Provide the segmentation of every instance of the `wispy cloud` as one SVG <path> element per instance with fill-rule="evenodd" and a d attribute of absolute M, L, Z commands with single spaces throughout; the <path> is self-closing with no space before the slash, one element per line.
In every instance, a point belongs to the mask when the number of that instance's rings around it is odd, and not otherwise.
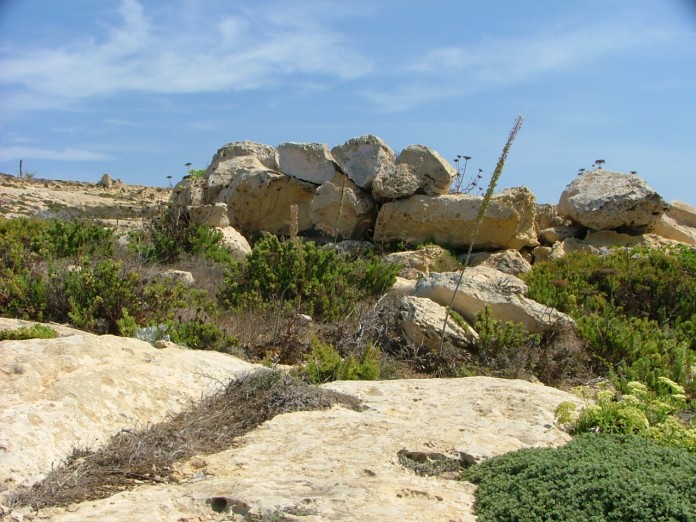
<path fill-rule="evenodd" d="M 35 147 L 11 146 L 9 147 L 0 147 L 0 161 L 7 161 L 24 159 L 66 161 L 107 161 L 113 159 L 110 155 L 83 149 L 69 148 L 59 150 Z"/>
<path fill-rule="evenodd" d="M 107 32 L 106 37 L 76 40 L 67 45 L 54 48 L 29 48 L 15 52 L 5 51 L 0 58 L 0 85 L 7 88 L 12 99 L 7 107 L 44 108 L 50 103 L 63 103 L 126 91 L 162 93 L 187 93 L 235 90 L 272 86 L 300 75 L 328 77 L 341 80 L 358 78 L 371 70 L 369 60 L 352 50 L 342 34 L 332 30 L 320 21 L 315 2 L 293 2 L 292 8 L 280 3 L 270 7 L 237 8 L 204 27 L 182 31 L 186 20 L 160 20 L 161 11 L 149 13 L 138 0 L 121 0 L 120 21 Z M 178 13 L 176 3 L 165 15 L 171 17 Z M 328 14 L 325 8 L 319 13 Z"/>
<path fill-rule="evenodd" d="M 662 43 L 680 36 L 632 26 L 628 23 L 623 26 L 611 26 L 600 22 L 591 27 L 561 28 L 550 29 L 541 33 L 513 38 L 485 39 L 465 45 L 445 47 L 432 50 L 401 66 L 396 75 L 405 79 L 397 89 L 389 91 L 378 89 L 364 92 L 365 96 L 387 111 L 399 111 L 406 110 L 428 101 L 479 92 L 483 90 L 510 87 L 525 82 L 542 78 L 546 75 L 586 69 L 591 64 L 624 51 Z"/>

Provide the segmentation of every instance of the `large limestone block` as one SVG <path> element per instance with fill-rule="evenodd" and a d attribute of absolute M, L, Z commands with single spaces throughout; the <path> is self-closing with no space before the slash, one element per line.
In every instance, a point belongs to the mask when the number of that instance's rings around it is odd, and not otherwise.
<path fill-rule="evenodd" d="M 438 353 L 440 344 L 440 337 L 446 314 L 447 307 L 436 303 L 430 299 L 411 296 L 405 296 L 401 301 L 399 306 L 402 333 L 414 348 L 420 352 Z M 455 348 L 466 349 L 477 343 L 478 335 L 468 324 L 462 327 L 449 316 L 445 333 L 445 343 Z"/>
<path fill-rule="evenodd" d="M 288 142 L 278 146 L 279 169 L 282 173 L 294 178 L 320 185 L 333 179 L 337 171 L 336 164 L 327 145 L 318 143 L 296 143 Z"/>
<path fill-rule="evenodd" d="M 668 207 L 665 201 L 638 176 L 597 169 L 590 171 L 585 171 L 566 187 L 561 196 L 558 206 L 558 213 L 583 226 L 596 230 L 614 229 L 621 227 L 642 230 L 655 224 Z"/>
<path fill-rule="evenodd" d="M 359 412 L 339 407 L 326 411 L 297 412 L 278 416 L 243 437 L 237 446 L 221 453 L 199 457 L 206 466 L 201 469 L 183 466 L 184 477 L 178 484 L 142 485 L 133 490 L 121 492 L 103 500 L 84 502 L 66 509 L 42 510 L 54 522 L 122 522 L 124 514 L 154 522 L 169 522 L 175 520 L 230 520 L 233 514 L 214 513 L 206 500 L 214 496 L 232 497 L 249 506 L 250 513 L 257 517 L 286 511 L 286 518 L 310 522 L 335 521 L 476 522 L 473 510 L 475 487 L 469 483 L 437 477 L 420 477 L 399 463 L 398 453 L 402 450 L 460 458 L 464 453 L 478 460 L 529 447 L 555 447 L 567 443 L 571 437 L 554 426 L 554 410 L 562 401 L 582 402 L 568 392 L 519 380 L 504 380 L 485 377 L 460 379 L 395 380 L 382 382 L 356 381 L 332 382 L 323 387 L 358 397 L 366 408 Z"/>
<path fill-rule="evenodd" d="M 423 274 L 427 274 L 443 260 L 452 256 L 447 250 L 438 245 L 428 245 L 415 250 L 395 252 L 386 255 L 382 258 L 388 262 L 394 264 L 400 264 L 403 268 L 401 273 L 402 277 L 414 279 L 419 279 Z"/>
<path fill-rule="evenodd" d="M 226 203 L 229 210 L 230 225 L 247 235 L 265 231 L 270 233 L 287 235 L 290 231 L 291 205 L 298 205 L 298 230 L 303 231 L 311 228 L 310 205 L 315 193 L 315 185 L 295 179 L 265 167 L 258 159 L 249 156 L 232 159 L 228 162 L 222 162 L 219 168 L 223 168 L 228 164 L 234 164 L 235 175 L 217 196 L 217 201 Z"/>
<path fill-rule="evenodd" d="M 516 276 L 521 273 L 529 272 L 532 268 L 530 263 L 526 260 L 518 250 L 509 249 L 504 251 L 494 252 L 484 252 L 472 254 L 469 260 L 469 265 L 473 267 L 478 266 L 483 266 L 495 269 L 508 274 Z"/>
<path fill-rule="evenodd" d="M 458 249 L 468 248 L 477 227 L 476 223 L 483 197 L 463 194 L 449 194 L 440 196 L 416 195 L 404 200 L 386 202 L 381 208 L 376 222 L 374 238 L 379 242 L 405 242 L 411 244 L 430 242 L 445 244 Z M 534 227 L 535 197 L 527 188 L 521 187 L 506 190 L 493 196 L 479 227 L 474 245 L 474 249 L 517 249 L 538 244 Z"/>
<path fill-rule="evenodd" d="M 460 275 L 458 272 L 432 273 L 420 280 L 413 291 L 413 295 L 428 298 L 444 306 L 449 305 L 454 294 L 453 308 L 469 322 L 474 323 L 477 314 L 487 305 L 493 317 L 504 322 L 512 321 L 522 323 L 530 332 L 543 332 L 557 326 L 574 324 L 571 318 L 553 309 L 523 296 L 527 286 L 518 278 L 491 268 L 481 266 L 466 269 L 459 288 L 455 290 Z"/>
<path fill-rule="evenodd" d="M 431 148 L 421 145 L 409 145 L 396 158 L 394 170 L 380 172 L 373 182 L 373 195 L 378 199 L 400 199 L 417 193 L 434 196 L 446 194 L 452 182 L 456 176 L 456 171 L 441 155 Z"/>
<path fill-rule="evenodd" d="M 243 141 L 239 142 L 231 142 L 218 149 L 217 153 L 213 157 L 207 171 L 206 175 L 215 170 L 220 163 L 241 156 L 251 156 L 256 158 L 267 168 L 273 170 L 279 170 L 277 150 L 271 146 L 251 141 Z"/>
<path fill-rule="evenodd" d="M 651 229 L 652 233 L 660 237 L 681 242 L 692 246 L 696 246 L 696 228 L 679 224 L 676 220 L 665 214 L 661 218 Z"/>
<path fill-rule="evenodd" d="M 223 382 L 256 366 L 218 352 L 195 351 L 168 344 L 169 348 L 157 349 L 145 341 L 108 335 L 98 336 L 62 327 L 60 338 L 0 342 L 0 430 L 1 461 L 0 482 L 9 488 L 37 481 L 76 447 L 90 447 L 102 444 L 117 430 L 138 428 L 162 420 L 168 413 L 181 411 L 190 401 L 210 392 Z M 0 328 L 18 327 L 27 323 L 8 319 L 0 319 Z"/>
<path fill-rule="evenodd" d="M 229 225 L 228 209 L 226 203 L 217 203 L 213 205 L 206 205 L 188 206 L 188 212 L 191 222 L 197 225 L 205 225 L 215 227 L 225 227 Z"/>
<path fill-rule="evenodd" d="M 670 207 L 666 212 L 667 216 L 674 220 L 677 224 L 692 228 L 696 228 L 696 208 L 683 202 L 675 201 L 670 202 Z"/>
<path fill-rule="evenodd" d="M 246 238 L 233 227 L 229 226 L 224 227 L 218 227 L 217 229 L 222 235 L 221 243 L 232 255 L 236 259 L 241 260 L 245 259 L 248 254 L 251 253 L 252 249 Z"/>
<path fill-rule="evenodd" d="M 346 142 L 333 148 L 331 153 L 341 170 L 357 185 L 362 188 L 370 188 L 376 176 L 393 171 L 395 162 L 395 156 L 393 150 L 377 136 L 367 135 L 350 139 Z"/>
<path fill-rule="evenodd" d="M 538 231 L 554 227 L 560 227 L 567 226 L 571 224 L 570 220 L 559 216 L 556 205 L 546 204 L 537 204 L 535 214 L 535 226 Z"/>
<path fill-rule="evenodd" d="M 371 196 L 360 188 L 343 174 L 337 173 L 330 181 L 323 184 L 318 188 L 310 206 L 311 212 L 311 220 L 316 229 L 332 236 L 338 235 L 341 239 L 358 239 L 364 237 L 367 232 L 373 228 L 377 213 L 376 206 Z"/>
<path fill-rule="evenodd" d="M 174 207 L 187 209 L 190 206 L 197 206 L 204 203 L 206 194 L 206 181 L 202 178 L 192 178 L 188 175 L 173 188 L 170 199 Z"/>

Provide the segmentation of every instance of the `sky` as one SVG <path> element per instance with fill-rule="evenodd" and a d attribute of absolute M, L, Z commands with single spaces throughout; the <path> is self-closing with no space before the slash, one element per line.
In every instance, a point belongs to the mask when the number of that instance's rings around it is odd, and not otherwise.
<path fill-rule="evenodd" d="M 680 200 L 696 206 L 696 0 L 346 0 L 0 0 L 0 172 L 18 174 L 20 159 L 24 170 L 39 178 L 97 182 L 105 172 L 129 184 L 165 186 L 187 174 L 187 168 L 206 169 L 217 149 L 230 142 L 248 140 L 275 146 L 285 142 L 317 142 L 333 147 L 359 135 L 374 134 L 397 152 L 411 144 L 427 145 L 452 162 L 457 155 L 470 156 L 467 174 L 481 170 L 487 184 L 517 114 L 524 115 L 524 124 L 511 150 L 497 189 L 526 185 L 541 203 L 557 203 L 564 188 L 584 169 L 603 158 L 607 170 L 634 171 L 667 200 Z"/>

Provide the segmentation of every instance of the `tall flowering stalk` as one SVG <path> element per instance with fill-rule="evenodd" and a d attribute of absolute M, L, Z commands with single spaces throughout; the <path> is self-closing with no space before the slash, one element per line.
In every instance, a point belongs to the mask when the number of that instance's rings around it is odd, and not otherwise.
<path fill-rule="evenodd" d="M 480 227 L 501 174 L 510 149 L 523 123 L 523 115 L 518 115 L 494 171 L 480 206 L 476 220 L 474 232 L 470 241 L 464 266 L 461 270 L 450 302 L 447 308 L 444 322 L 440 337 L 439 355 L 442 356 L 445 335 L 448 322 L 457 292 L 463 279 L 464 272 L 469 263 L 471 254 L 479 232 Z"/>

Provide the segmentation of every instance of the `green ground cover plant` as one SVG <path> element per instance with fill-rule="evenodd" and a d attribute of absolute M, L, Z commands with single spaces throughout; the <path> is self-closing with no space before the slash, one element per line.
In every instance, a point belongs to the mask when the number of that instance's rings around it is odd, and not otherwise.
<path fill-rule="evenodd" d="M 495 457 L 466 469 L 461 477 L 478 485 L 475 506 L 476 515 L 481 522 L 501 522 L 505 521 L 532 522 L 541 521 L 590 522 L 690 521 L 696 519 L 696 457 L 682 449 L 661 446 L 643 438 L 630 435 L 606 435 L 584 434 L 577 437 L 566 446 L 558 449 L 546 448 L 525 449 Z"/>
<path fill-rule="evenodd" d="M 0 341 L 11 340 L 47 339 L 57 338 L 58 334 L 55 330 L 47 326 L 40 324 L 36 324 L 31 326 L 15 328 L 16 329 L 0 329 Z"/>

